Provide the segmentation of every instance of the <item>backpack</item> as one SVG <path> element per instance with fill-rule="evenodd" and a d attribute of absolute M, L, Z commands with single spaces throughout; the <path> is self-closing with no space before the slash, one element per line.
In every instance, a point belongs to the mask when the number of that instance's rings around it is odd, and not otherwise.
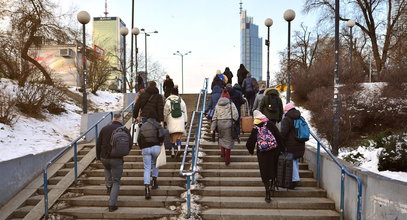
<path fill-rule="evenodd" d="M 125 127 L 124 126 L 120 126 L 113 131 L 110 141 L 110 144 L 112 147 L 110 154 L 110 157 L 114 158 L 121 157 L 128 155 L 130 150 L 130 139 L 129 135 L 126 131 Z"/>
<path fill-rule="evenodd" d="M 171 116 L 174 118 L 178 118 L 182 116 L 181 103 L 181 98 L 177 98 L 179 99 L 170 99 L 171 107 Z"/>
<path fill-rule="evenodd" d="M 256 81 L 253 77 L 251 84 L 252 82 L 252 86 L 254 93 L 258 93 L 259 91 L 259 85 L 257 81 L 257 79 Z"/>
<path fill-rule="evenodd" d="M 296 140 L 299 142 L 305 142 L 309 140 L 310 132 L 309 126 L 308 125 L 304 118 L 302 116 L 298 119 L 294 120 L 294 126 L 296 133 Z"/>
<path fill-rule="evenodd" d="M 140 129 L 138 140 L 138 143 L 160 143 L 164 140 L 165 134 L 164 128 L 157 122 L 155 121 L 151 121 L 148 118 L 147 122 L 143 123 Z"/>
<path fill-rule="evenodd" d="M 277 143 L 275 138 L 271 132 L 267 127 L 267 123 L 263 123 L 265 124 L 261 127 L 254 126 L 258 130 L 257 141 L 258 150 L 262 152 L 263 151 L 268 151 L 277 148 Z"/>
<path fill-rule="evenodd" d="M 279 111 L 279 97 L 277 95 L 272 94 L 268 95 L 269 97 L 269 101 L 267 106 L 266 107 L 269 112 L 274 113 Z"/>

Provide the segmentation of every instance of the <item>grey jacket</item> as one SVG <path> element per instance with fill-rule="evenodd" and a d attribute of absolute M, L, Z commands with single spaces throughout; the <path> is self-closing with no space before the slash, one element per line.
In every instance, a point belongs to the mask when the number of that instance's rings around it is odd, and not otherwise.
<path fill-rule="evenodd" d="M 215 110 L 214 115 L 212 119 L 211 130 L 215 130 L 216 128 L 216 120 L 228 119 L 232 119 L 232 115 L 235 121 L 238 119 L 238 112 L 236 107 L 234 104 L 230 99 L 222 97 L 223 98 L 220 98 L 215 108 Z"/>

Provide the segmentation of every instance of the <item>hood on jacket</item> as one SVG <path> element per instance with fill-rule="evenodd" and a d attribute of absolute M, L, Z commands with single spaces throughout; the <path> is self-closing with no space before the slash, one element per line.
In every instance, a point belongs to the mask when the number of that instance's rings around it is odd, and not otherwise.
<path fill-rule="evenodd" d="M 296 110 L 298 109 L 293 108 L 292 109 L 288 111 L 285 115 L 287 117 L 291 118 L 295 120 L 300 118 L 301 114 L 300 111 Z"/>
<path fill-rule="evenodd" d="M 222 91 L 222 88 L 219 86 L 218 85 L 214 86 L 214 88 L 212 90 L 212 94 L 215 93 L 220 93 L 221 95 Z"/>
<path fill-rule="evenodd" d="M 222 97 L 218 100 L 218 103 L 217 104 L 221 106 L 225 106 L 230 103 L 231 103 L 230 99 Z"/>
<path fill-rule="evenodd" d="M 273 88 L 269 88 L 265 90 L 264 93 L 266 95 L 274 94 L 278 96 L 279 96 L 279 91 L 277 89 Z"/>
<path fill-rule="evenodd" d="M 234 89 L 241 91 L 242 91 L 242 87 L 237 83 L 233 86 L 233 90 Z"/>
<path fill-rule="evenodd" d="M 149 87 L 144 91 L 152 95 L 157 94 L 159 94 L 159 91 L 157 87 L 150 87 L 152 86 Z"/>
<path fill-rule="evenodd" d="M 171 95 L 167 97 L 166 100 L 166 101 L 171 99 L 172 100 L 180 98 L 179 96 L 175 95 Z"/>

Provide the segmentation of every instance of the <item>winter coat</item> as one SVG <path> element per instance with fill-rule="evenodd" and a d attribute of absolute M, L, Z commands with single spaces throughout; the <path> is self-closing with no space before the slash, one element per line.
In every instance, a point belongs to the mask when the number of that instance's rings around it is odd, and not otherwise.
<path fill-rule="evenodd" d="M 232 134 L 232 127 L 234 123 L 238 118 L 238 113 L 235 105 L 227 98 L 223 97 L 219 99 L 217 106 L 216 104 L 214 115 L 212 119 L 211 130 L 213 131 L 217 129 L 219 138 L 219 145 L 225 148 L 230 149 L 234 147 L 234 140 Z"/>
<path fill-rule="evenodd" d="M 217 86 L 218 86 L 223 89 L 225 87 L 228 80 L 228 77 L 222 74 L 219 75 L 222 75 L 223 79 L 223 81 L 219 76 L 218 78 L 218 74 L 217 73 L 213 79 L 211 86 L 212 91 L 216 85 Z"/>
<path fill-rule="evenodd" d="M 244 79 L 242 84 L 242 88 L 245 94 L 249 93 L 253 93 L 255 92 L 253 87 L 253 83 L 258 80 L 254 79 L 256 78 L 251 77 L 249 78 Z"/>
<path fill-rule="evenodd" d="M 274 120 L 272 121 L 280 122 L 282 118 L 283 114 L 283 106 L 281 98 L 279 97 L 279 93 L 277 89 L 273 88 L 269 88 L 265 90 L 264 95 L 264 96 L 261 101 L 260 104 L 259 110 L 265 115 L 266 115 L 269 120 Z M 270 98 L 270 96 L 276 96 L 278 104 L 277 111 L 271 111 L 271 106 L 269 106 Z"/>
<path fill-rule="evenodd" d="M 179 132 L 183 133 L 187 132 L 185 130 L 185 124 L 187 121 L 187 110 L 185 102 L 178 96 L 174 95 L 170 95 L 166 100 L 165 102 L 164 109 L 164 121 L 165 121 L 167 125 L 167 129 L 168 129 L 170 134 Z M 182 116 L 177 118 L 173 118 L 171 114 L 171 100 L 178 100 L 176 99 L 181 99 L 181 104 L 180 102 L 182 112 Z"/>
<path fill-rule="evenodd" d="M 163 111 L 164 105 L 162 96 L 159 93 L 158 89 L 155 87 L 149 87 L 144 91 L 146 92 L 142 93 L 135 104 L 134 108 L 133 117 L 137 119 L 140 110 L 141 112 L 140 116 L 142 117 L 149 118 L 153 118 L 160 122 L 164 120 Z"/>
<path fill-rule="evenodd" d="M 140 76 L 138 76 L 136 77 L 138 89 L 145 88 L 144 83 L 144 81 L 142 77 Z"/>
<path fill-rule="evenodd" d="M 141 149 L 159 145 L 164 141 L 165 132 L 164 129 L 155 119 L 150 118 L 141 126 L 137 142 L 138 140 L 138 145 Z"/>
<path fill-rule="evenodd" d="M 270 180 L 276 177 L 277 171 L 278 158 L 281 151 L 285 148 L 284 141 L 280 133 L 274 123 L 268 122 L 266 126 L 269 131 L 271 131 L 277 142 L 277 148 L 267 151 L 260 151 L 256 150 L 257 152 L 257 156 L 259 164 L 260 172 L 263 183 L 267 183 Z M 253 128 L 248 140 L 246 144 L 246 148 L 247 148 L 250 154 L 254 154 L 254 148 L 258 149 L 257 148 L 257 143 L 258 129 Z M 264 123 L 259 124 L 254 126 L 263 127 Z"/>
<path fill-rule="evenodd" d="M 167 97 L 171 94 L 172 89 L 174 88 L 174 84 L 172 79 L 166 79 L 163 84 L 164 96 Z"/>
<path fill-rule="evenodd" d="M 229 88 L 227 89 L 230 96 L 231 101 L 234 103 L 238 111 L 238 115 L 240 116 L 242 114 L 240 113 L 241 105 L 242 105 L 246 103 L 246 100 L 244 99 L 239 85 L 235 85 L 233 88 Z"/>
<path fill-rule="evenodd" d="M 303 157 L 305 149 L 305 143 L 298 142 L 296 139 L 296 134 L 294 124 L 294 120 L 299 119 L 301 115 L 301 114 L 297 109 L 293 108 L 286 113 L 285 116 L 282 121 L 281 126 L 281 134 L 284 140 L 286 148 L 286 152 L 293 153 L 295 159 Z"/>
<path fill-rule="evenodd" d="M 261 101 L 264 96 L 264 94 L 265 90 L 263 90 L 265 89 L 261 90 L 257 93 L 254 103 L 253 108 L 253 112 L 254 110 L 258 110 L 260 109 L 260 105 Z"/>
<path fill-rule="evenodd" d="M 110 142 L 111 137 L 113 132 L 116 128 L 120 127 L 123 125 L 121 123 L 117 121 L 113 121 L 112 123 L 102 128 L 99 135 L 96 147 L 96 159 L 99 160 L 102 158 L 107 159 L 112 158 L 109 156 L 112 149 Z M 130 147 L 130 150 L 133 144 L 133 141 L 131 137 L 130 132 L 126 127 L 125 129 L 126 133 L 128 133 L 130 141 L 129 149 Z"/>
<path fill-rule="evenodd" d="M 228 81 L 226 82 L 232 85 L 232 82 L 233 74 L 228 67 L 226 67 L 224 73 L 223 73 L 226 77 L 227 75 Z"/>
<path fill-rule="evenodd" d="M 241 87 L 244 80 L 249 72 L 248 71 L 244 66 L 245 65 L 241 64 L 238 70 L 237 75 L 238 79 L 238 83 Z"/>
<path fill-rule="evenodd" d="M 207 113 L 212 109 L 214 109 L 222 93 L 222 88 L 218 86 L 215 86 L 212 90 L 211 96 L 210 99 L 209 104 L 206 109 L 205 112 L 206 113 Z"/>

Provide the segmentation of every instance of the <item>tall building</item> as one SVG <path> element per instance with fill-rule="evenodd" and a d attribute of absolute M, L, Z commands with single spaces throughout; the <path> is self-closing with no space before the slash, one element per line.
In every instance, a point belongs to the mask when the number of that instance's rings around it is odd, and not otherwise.
<path fill-rule="evenodd" d="M 119 68 L 120 64 L 119 59 L 123 60 L 124 52 L 124 37 L 120 35 L 120 28 L 126 26 L 124 22 L 118 17 L 93 17 L 93 44 L 103 49 L 107 53 L 113 55 L 109 59 L 112 66 Z"/>
<path fill-rule="evenodd" d="M 262 80 L 262 38 L 259 38 L 258 32 L 258 25 L 253 24 L 253 17 L 248 17 L 246 10 L 240 10 L 240 32 L 241 30 L 240 39 L 240 60 L 242 64 L 244 64 L 246 68 L 258 81 Z"/>

